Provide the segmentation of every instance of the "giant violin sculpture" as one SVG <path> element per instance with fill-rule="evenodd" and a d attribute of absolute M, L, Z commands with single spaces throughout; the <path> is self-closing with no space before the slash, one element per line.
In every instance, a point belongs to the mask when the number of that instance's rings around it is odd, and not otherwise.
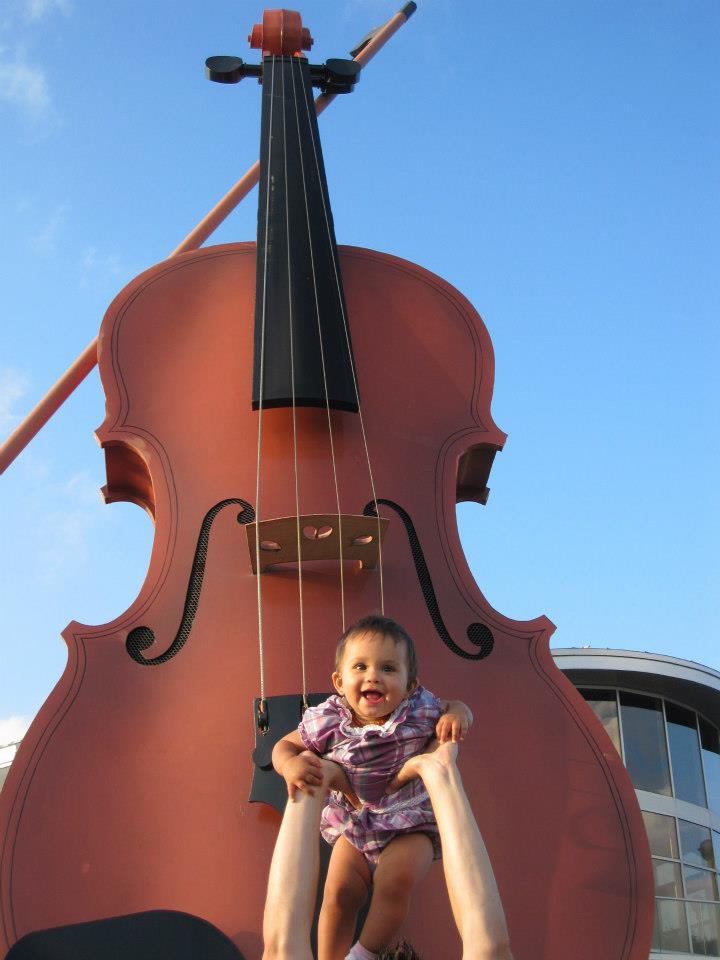
<path fill-rule="evenodd" d="M 147 270 L 118 294 L 102 324 L 99 360 L 108 413 L 98 433 L 107 458 L 106 501 L 133 500 L 153 515 L 157 529 L 146 582 L 130 610 L 105 627 L 68 626 L 69 665 L 24 740 L 1 797 L 0 956 L 26 933 L 79 924 L 126 916 L 125 937 L 138 913 L 161 910 L 169 929 L 189 916 L 214 924 L 247 960 L 261 957 L 260 929 L 266 877 L 279 820 L 266 798 L 268 744 L 299 718 L 303 699 L 327 691 L 334 644 L 344 624 L 380 607 L 405 625 L 417 641 L 421 676 L 434 691 L 469 702 L 476 724 L 461 753 L 462 772 L 497 875 L 517 960 L 647 960 L 652 919 L 652 890 L 646 840 L 634 793 L 619 758 L 592 713 L 550 659 L 548 619 L 514 622 L 492 610 L 470 575 L 458 538 L 454 508 L 461 499 L 484 502 L 492 459 L 506 439 L 491 417 L 492 345 L 479 315 L 455 288 L 415 264 L 367 249 L 336 248 L 310 86 L 346 93 L 358 77 L 347 60 L 312 68 L 301 53 L 312 42 L 297 14 L 271 10 L 251 37 L 264 53 L 261 69 L 229 57 L 208 60 L 210 78 L 227 82 L 261 73 L 263 105 L 258 243 L 227 244 L 181 255 Z M 440 869 L 434 868 L 415 899 L 405 932 L 423 956 L 437 960 L 460 956 Z"/>

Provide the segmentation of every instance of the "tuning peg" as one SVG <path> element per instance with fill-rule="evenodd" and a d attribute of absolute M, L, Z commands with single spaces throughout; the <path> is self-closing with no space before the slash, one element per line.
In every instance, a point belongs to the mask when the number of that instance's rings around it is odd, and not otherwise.
<path fill-rule="evenodd" d="M 311 66 L 312 81 L 315 86 L 319 86 L 324 94 L 331 94 L 348 93 L 352 91 L 359 78 L 362 67 L 359 63 L 353 60 L 337 59 L 329 59 L 324 65 Z"/>
<path fill-rule="evenodd" d="M 205 72 L 208 79 L 216 82 L 229 84 L 239 82 L 246 75 L 243 61 L 239 57 L 231 56 L 220 56 L 207 57 L 205 64 Z"/>

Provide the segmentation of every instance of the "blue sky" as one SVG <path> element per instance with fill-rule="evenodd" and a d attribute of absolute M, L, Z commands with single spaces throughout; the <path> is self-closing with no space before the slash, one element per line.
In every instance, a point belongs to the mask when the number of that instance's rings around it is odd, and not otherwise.
<path fill-rule="evenodd" d="M 496 351 L 495 420 L 510 436 L 492 471 L 490 503 L 459 508 L 460 532 L 480 588 L 501 613 L 524 620 L 545 612 L 557 625 L 554 646 L 624 647 L 677 655 L 720 668 L 718 633 L 718 267 L 720 139 L 718 125 L 720 6 L 713 0 L 551 0 L 420 0 L 418 13 L 366 71 L 355 93 L 332 106 L 320 121 L 338 242 L 372 247 L 414 260 L 455 284 L 485 317 Z M 164 258 L 257 156 L 259 92 L 252 82 L 221 88 L 202 77 L 205 56 L 229 52 L 251 60 L 245 38 L 263 8 L 236 2 L 5 0 L 0 12 L 0 220 L 2 321 L 0 332 L 0 432 L 6 435 L 95 335 L 109 301 L 136 273 Z M 104 462 L 92 434 L 103 418 L 103 398 L 94 373 L 0 480 L 3 539 L 1 581 L 6 622 L 0 642 L 0 744 L 33 715 L 62 671 L 66 651 L 59 632 L 70 621 L 106 623 L 127 608 L 143 582 L 152 540 L 152 524 L 136 506 L 100 503 Z M 371 27 L 393 14 L 400 0 L 309 0 L 301 10 L 316 39 L 312 61 L 343 55 Z M 212 238 L 218 242 L 254 238 L 255 193 Z"/>

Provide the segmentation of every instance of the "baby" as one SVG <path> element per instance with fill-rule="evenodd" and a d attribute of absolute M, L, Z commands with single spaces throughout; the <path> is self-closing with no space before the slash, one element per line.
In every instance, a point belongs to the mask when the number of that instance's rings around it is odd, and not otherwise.
<path fill-rule="evenodd" d="M 440 743 L 462 739 L 473 721 L 469 708 L 458 701 L 441 701 L 418 684 L 416 655 L 412 639 L 398 623 L 386 617 L 370 615 L 345 631 L 338 644 L 332 682 L 338 694 L 306 711 L 297 731 L 278 741 L 272 755 L 275 770 L 285 778 L 291 802 L 299 791 L 312 792 L 322 779 L 320 756 L 336 762 L 345 772 L 349 786 L 345 793 L 332 792 L 322 815 L 321 835 L 333 846 L 318 927 L 318 960 L 373 960 L 393 941 L 408 911 L 412 890 L 440 855 L 438 831 L 430 800 L 421 779 L 412 780 L 393 793 L 387 792 L 395 776 L 408 758 L 424 751 L 434 736 Z M 373 895 L 360 940 L 351 947 L 358 913 L 372 886 Z"/>

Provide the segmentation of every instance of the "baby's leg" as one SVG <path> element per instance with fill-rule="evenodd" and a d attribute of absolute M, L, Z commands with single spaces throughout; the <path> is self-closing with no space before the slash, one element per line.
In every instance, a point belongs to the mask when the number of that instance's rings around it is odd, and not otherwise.
<path fill-rule="evenodd" d="M 360 937 L 360 943 L 371 952 L 378 953 L 392 942 L 407 915 L 413 889 L 427 872 L 433 859 L 433 847 L 431 839 L 424 833 L 411 833 L 395 837 L 381 853 L 373 878 L 373 894 L 370 909 Z"/>
<path fill-rule="evenodd" d="M 318 960 L 344 960 L 353 942 L 358 913 L 367 896 L 372 880 L 367 862 L 363 854 L 341 836 L 334 845 L 328 869 L 318 927 Z"/>

